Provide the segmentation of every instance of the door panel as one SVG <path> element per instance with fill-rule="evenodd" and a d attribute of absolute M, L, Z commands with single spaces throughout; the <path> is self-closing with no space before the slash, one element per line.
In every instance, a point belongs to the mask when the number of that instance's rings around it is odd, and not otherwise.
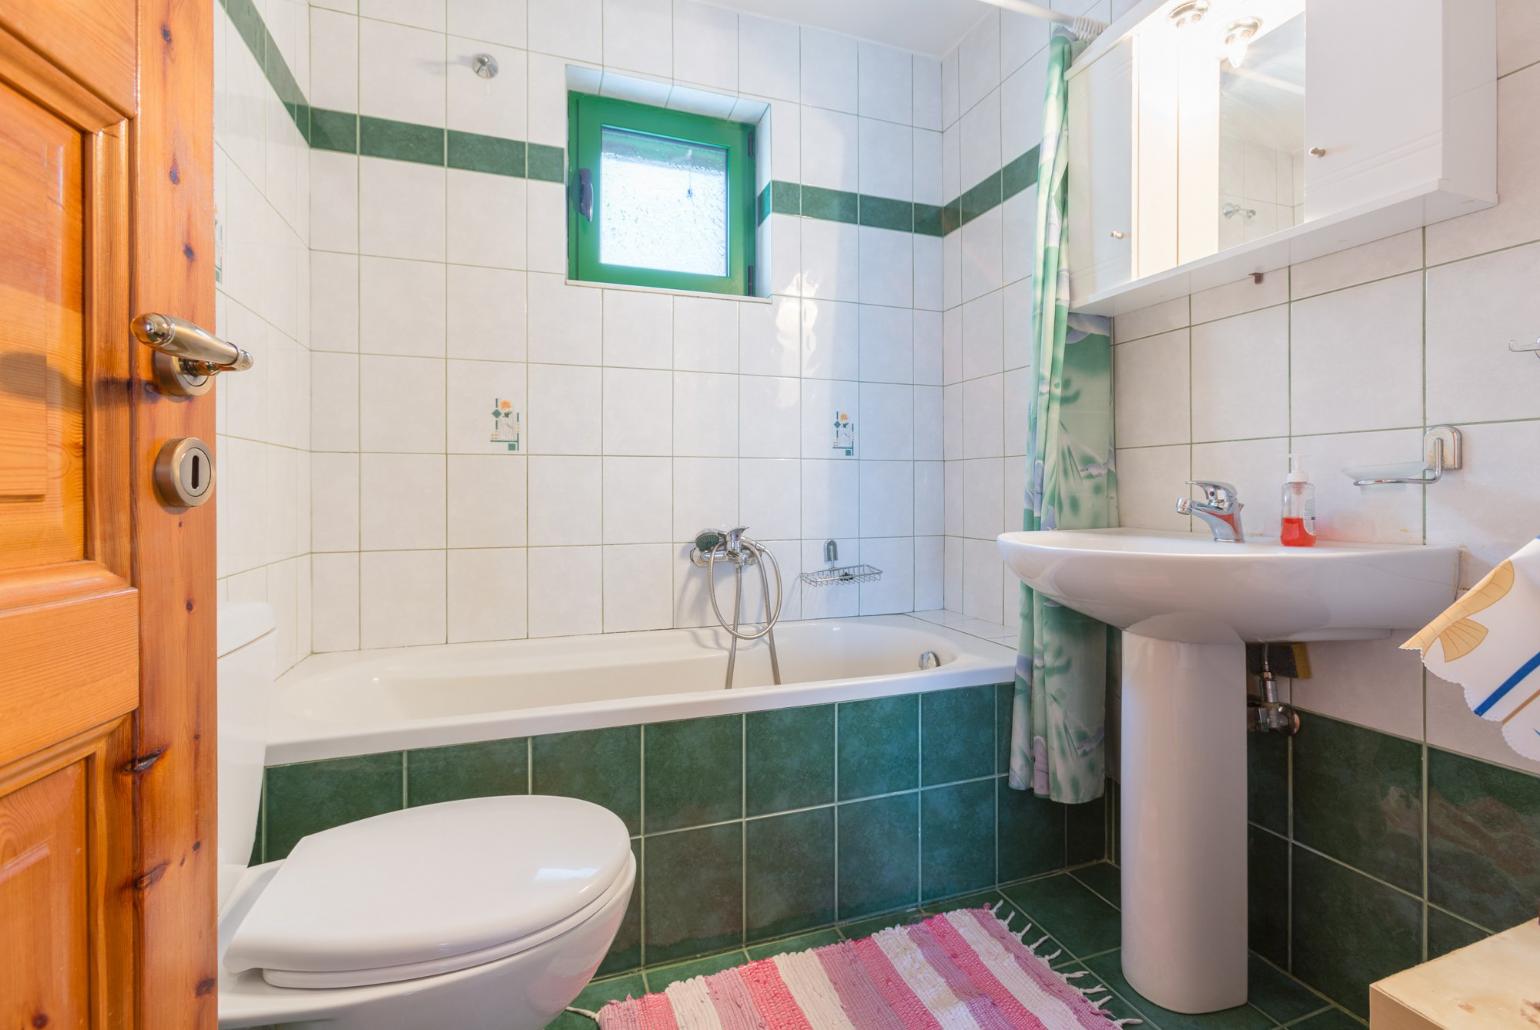
<path fill-rule="evenodd" d="M 214 509 L 168 509 L 153 492 L 153 459 L 170 438 L 213 435 L 213 398 L 162 397 L 154 387 L 150 360 L 129 334 L 130 303 L 212 325 L 212 4 L 178 0 L 0 0 L 0 223 L 8 229 L 0 255 L 0 1027 L 214 1027 Z"/>

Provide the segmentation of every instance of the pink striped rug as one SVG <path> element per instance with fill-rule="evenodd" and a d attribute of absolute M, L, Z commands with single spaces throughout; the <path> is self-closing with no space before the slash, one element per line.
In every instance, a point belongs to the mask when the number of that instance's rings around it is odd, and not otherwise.
<path fill-rule="evenodd" d="M 893 927 L 867 938 L 755 961 L 714 974 L 675 983 L 662 992 L 609 1003 L 596 1014 L 601 1030 L 949 1030 L 1108 1030 L 1138 1020 L 1113 1021 L 1101 1007 L 1103 987 L 1081 990 L 1068 981 L 1085 973 L 1058 974 L 1048 964 L 1057 954 L 1041 957 L 1024 941 L 1031 928 L 1015 933 L 987 907 L 939 914 L 914 925 Z"/>

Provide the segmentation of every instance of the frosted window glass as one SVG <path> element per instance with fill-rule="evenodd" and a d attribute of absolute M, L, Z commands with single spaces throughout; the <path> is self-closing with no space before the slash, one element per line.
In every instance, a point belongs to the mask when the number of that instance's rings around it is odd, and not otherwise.
<path fill-rule="evenodd" d="M 728 275 L 727 152 L 725 148 L 690 143 L 605 126 L 601 131 L 599 237 L 600 261 L 604 264 L 717 276 Z"/>

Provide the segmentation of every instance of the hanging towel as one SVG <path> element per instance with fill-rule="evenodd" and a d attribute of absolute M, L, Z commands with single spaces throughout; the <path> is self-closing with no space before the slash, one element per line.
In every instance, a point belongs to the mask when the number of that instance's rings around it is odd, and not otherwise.
<path fill-rule="evenodd" d="M 1519 549 L 1401 647 L 1422 652 L 1423 663 L 1432 673 L 1463 687 L 1467 705 L 1481 718 L 1502 724 L 1505 741 L 1522 756 L 1540 761 L 1540 538 Z"/>
<path fill-rule="evenodd" d="M 1026 485 L 1023 520 L 1024 530 L 1107 528 L 1117 523 L 1116 478 L 1113 466 L 1113 383 L 1109 320 L 1070 312 L 1067 258 L 1067 70 L 1077 46 L 1066 32 L 1057 29 L 1050 41 L 1043 138 L 1039 154 L 1034 296 L 1032 330 L 1035 388 L 1028 411 Z M 1108 649 L 1116 638 L 1105 625 L 1023 587 L 1012 715 L 1009 785 L 1061 802 L 1086 802 L 1102 796 L 1105 779 L 1105 701 Z"/>

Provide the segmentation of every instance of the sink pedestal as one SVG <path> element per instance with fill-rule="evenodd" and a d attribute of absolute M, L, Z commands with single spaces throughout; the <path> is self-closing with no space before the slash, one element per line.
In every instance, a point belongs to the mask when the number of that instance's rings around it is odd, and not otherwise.
<path fill-rule="evenodd" d="M 1122 873 L 1122 969 L 1136 992 L 1173 1012 L 1198 1013 L 1239 1006 L 1247 1001 L 1246 673 L 1244 643 L 1227 629 L 1208 634 L 1210 643 L 1177 643 L 1124 630 L 1122 638 L 1120 833 Z"/>

